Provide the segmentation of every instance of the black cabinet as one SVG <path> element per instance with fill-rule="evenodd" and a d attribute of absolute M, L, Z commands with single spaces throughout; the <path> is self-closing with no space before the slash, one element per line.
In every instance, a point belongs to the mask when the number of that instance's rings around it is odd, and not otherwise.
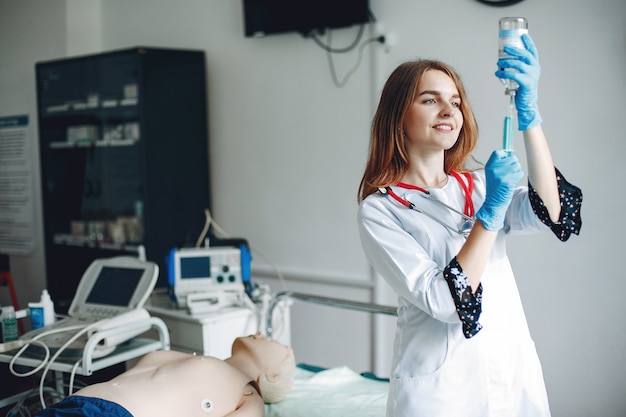
<path fill-rule="evenodd" d="M 36 68 L 45 254 L 47 286 L 59 312 L 66 312 L 82 274 L 93 259 L 124 254 L 134 256 L 145 249 L 146 257 L 160 265 L 159 287 L 167 284 L 166 256 L 173 246 L 194 243 L 202 231 L 205 220 L 204 210 L 210 208 L 205 54 L 199 51 L 137 47 L 130 49 L 36 63 Z"/>

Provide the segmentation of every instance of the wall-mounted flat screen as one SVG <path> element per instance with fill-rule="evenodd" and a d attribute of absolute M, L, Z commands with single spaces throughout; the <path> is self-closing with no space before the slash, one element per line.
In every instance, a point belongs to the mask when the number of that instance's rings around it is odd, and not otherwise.
<path fill-rule="evenodd" d="M 306 37 L 315 32 L 323 33 L 325 29 L 341 28 L 369 22 L 370 18 L 369 4 L 368 0 L 243 0 L 245 37 L 262 37 L 267 35 L 290 32 L 298 32 Z"/>

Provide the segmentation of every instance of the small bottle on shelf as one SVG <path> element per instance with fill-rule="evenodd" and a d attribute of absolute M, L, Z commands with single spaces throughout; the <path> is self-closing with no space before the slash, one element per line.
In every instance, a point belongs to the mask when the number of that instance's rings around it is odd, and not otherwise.
<path fill-rule="evenodd" d="M 54 305 L 46 288 L 41 293 L 41 298 L 39 302 L 29 302 L 29 307 L 32 329 L 37 329 L 53 323 L 55 319 Z"/>
<path fill-rule="evenodd" d="M 13 306 L 7 306 L 2 308 L 2 313 L 1 317 L 2 325 L 2 332 L 3 342 L 8 342 L 13 341 L 18 339 L 19 335 L 16 315 L 15 310 Z"/>

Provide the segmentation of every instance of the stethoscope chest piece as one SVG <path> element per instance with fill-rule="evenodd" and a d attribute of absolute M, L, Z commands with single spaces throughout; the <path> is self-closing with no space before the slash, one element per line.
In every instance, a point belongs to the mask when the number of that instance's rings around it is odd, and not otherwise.
<path fill-rule="evenodd" d="M 474 225 L 475 221 L 472 217 L 471 219 L 465 219 L 462 224 L 459 231 L 460 234 L 467 238 L 469 235 Z"/>

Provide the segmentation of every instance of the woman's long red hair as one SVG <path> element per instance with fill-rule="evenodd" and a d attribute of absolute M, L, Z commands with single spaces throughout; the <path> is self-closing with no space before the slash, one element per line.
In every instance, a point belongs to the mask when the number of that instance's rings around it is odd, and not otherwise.
<path fill-rule="evenodd" d="M 358 201 L 360 202 L 381 187 L 385 187 L 398 182 L 407 170 L 410 162 L 406 146 L 406 141 L 402 132 L 405 117 L 415 100 L 420 82 L 427 70 L 439 70 L 451 77 L 457 87 L 461 100 L 460 110 L 463 114 L 464 120 L 457 142 L 449 149 L 444 151 L 444 170 L 447 174 L 452 171 L 463 172 L 468 170 L 465 166 L 466 159 L 470 156 L 478 141 L 478 127 L 466 93 L 460 78 L 453 68 L 440 61 L 423 59 L 404 63 L 395 69 L 388 79 L 383 89 L 378 107 L 373 119 L 368 161 L 358 190 Z"/>

